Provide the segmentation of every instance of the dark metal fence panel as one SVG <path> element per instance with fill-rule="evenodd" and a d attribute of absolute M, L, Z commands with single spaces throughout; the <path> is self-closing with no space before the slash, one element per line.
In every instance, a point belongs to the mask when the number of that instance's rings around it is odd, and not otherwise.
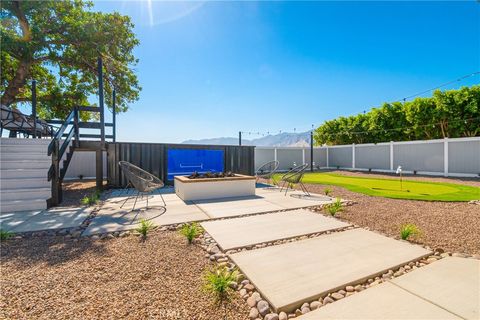
<path fill-rule="evenodd" d="M 168 149 L 196 149 L 223 150 L 225 157 L 225 171 L 230 171 L 241 174 L 254 175 L 254 146 L 233 146 L 211 145 L 162 144 L 154 143 L 119 143 L 107 143 L 107 157 L 108 161 L 107 168 L 108 185 L 115 187 L 124 187 L 126 183 L 125 179 L 118 165 L 118 161 L 127 161 L 151 173 L 165 181 L 167 176 L 167 157 Z"/>

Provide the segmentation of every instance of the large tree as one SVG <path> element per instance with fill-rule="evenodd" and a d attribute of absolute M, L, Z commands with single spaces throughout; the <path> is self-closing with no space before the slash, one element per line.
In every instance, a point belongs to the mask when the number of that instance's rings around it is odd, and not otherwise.
<path fill-rule="evenodd" d="M 315 130 L 314 138 L 317 144 L 329 144 L 374 143 L 392 141 L 414 140 L 479 136 L 480 132 L 480 85 L 465 87 L 458 90 L 435 91 L 432 97 L 417 98 L 412 101 L 404 102 L 385 103 L 379 108 L 374 108 L 368 113 L 339 118 L 327 121 Z"/>
<path fill-rule="evenodd" d="M 45 118 L 63 118 L 68 114 L 74 105 L 86 105 L 90 96 L 98 93 L 97 62 L 98 57 L 102 58 L 104 66 L 104 79 L 105 101 L 108 106 L 112 105 L 111 97 L 112 89 L 116 88 L 116 108 L 119 113 L 128 110 L 128 104 L 138 99 L 140 88 L 133 68 L 138 61 L 133 54 L 133 49 L 139 42 L 133 32 L 133 25 L 128 16 L 123 16 L 118 13 L 103 13 L 93 11 L 93 3 L 80 0 L 68 1 L 1 1 L 1 79 L 0 86 L 1 96 L 0 101 L 3 105 L 14 106 L 31 100 L 31 80 L 37 80 L 39 116 Z"/>

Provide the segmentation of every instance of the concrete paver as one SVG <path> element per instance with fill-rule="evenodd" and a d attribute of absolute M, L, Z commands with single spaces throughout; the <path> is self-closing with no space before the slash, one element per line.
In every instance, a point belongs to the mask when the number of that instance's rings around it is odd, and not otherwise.
<path fill-rule="evenodd" d="M 10 214 L 6 214 L 6 219 L 5 220 L 2 213 L 2 228 L 5 222 L 8 228 L 8 229 L 14 232 L 27 232 L 48 230 L 70 228 L 80 226 L 82 222 L 86 219 L 91 212 L 93 208 L 83 207 L 56 207 L 45 210 L 32 212 L 21 212 Z"/>
<path fill-rule="evenodd" d="M 304 209 L 299 209 L 290 211 L 236 218 L 226 220 L 208 221 L 201 224 L 205 229 L 216 241 L 224 250 L 234 249 L 264 242 L 279 240 L 291 237 L 304 235 L 347 227 L 349 224 L 342 222 L 338 220 L 320 215 Z"/>
<path fill-rule="evenodd" d="M 465 319 L 480 319 L 480 260 L 453 257 L 449 257 L 433 263 L 400 277 L 393 279 L 392 283 L 411 293 L 431 302 Z"/>
<path fill-rule="evenodd" d="M 286 195 L 280 192 L 278 188 L 257 188 L 255 196 L 228 198 L 193 201 L 198 206 L 212 218 L 232 217 L 257 213 L 261 213 L 277 211 L 287 209 L 303 208 L 315 206 L 332 202 L 331 198 L 320 195 L 305 196 L 301 191 L 291 191 Z"/>
<path fill-rule="evenodd" d="M 315 299 L 330 291 L 340 289 L 347 285 L 359 282 L 430 254 L 431 252 L 419 246 L 399 241 L 362 229 L 355 229 L 309 239 L 260 249 L 240 252 L 230 255 L 232 259 L 242 271 L 256 286 L 259 290 L 277 311 L 291 311 L 300 306 L 304 301 Z"/>
<path fill-rule="evenodd" d="M 99 211 L 97 215 L 92 221 L 89 226 L 83 233 L 84 236 L 108 232 L 130 230 L 135 228 L 141 218 L 147 219 L 158 225 L 164 225 L 209 219 L 209 217 L 196 206 L 192 203 L 187 203 L 178 198 L 175 194 L 162 195 L 167 205 L 166 210 L 162 208 L 163 202 L 158 194 L 149 196 L 149 210 L 144 210 L 146 203 L 146 199 L 138 200 L 136 206 L 140 211 L 132 211 L 134 199 L 128 200 L 123 208 L 120 207 L 126 198 L 123 196 L 107 200 Z"/>
<path fill-rule="evenodd" d="M 39 214 L 43 211 L 41 210 L 38 210 L 34 211 L 13 212 L 7 213 L 0 213 L 0 229 L 5 230 L 12 231 L 17 227 L 23 224 L 34 216 Z"/>
<path fill-rule="evenodd" d="M 390 283 L 386 282 L 353 295 L 322 307 L 299 317 L 298 320 L 339 319 L 337 320 L 352 319 L 405 320 L 408 319 L 424 320 L 431 319 L 461 319 L 453 314 L 418 297 L 409 293 L 402 289 Z"/>

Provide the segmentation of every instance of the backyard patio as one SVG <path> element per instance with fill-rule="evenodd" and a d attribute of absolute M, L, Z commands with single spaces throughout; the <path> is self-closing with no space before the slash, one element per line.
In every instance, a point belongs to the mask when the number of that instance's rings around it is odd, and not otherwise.
<path fill-rule="evenodd" d="M 182 201 L 169 186 L 138 199 L 135 205 L 139 210 L 131 211 L 134 202 L 133 189 L 112 189 L 102 193 L 99 203 L 91 207 L 71 207 L 45 211 L 26 218 L 24 222 L 2 216 L 2 226 L 11 225 L 18 235 L 2 244 L 3 295 L 0 302 L 5 317 L 18 318 L 70 317 L 81 312 L 88 318 L 108 312 L 123 318 L 154 317 L 165 319 L 189 318 L 204 319 L 221 319 L 225 313 L 231 319 L 313 319 L 331 317 L 395 318 L 402 314 L 403 304 L 408 303 L 421 318 L 477 319 L 479 313 L 478 298 L 479 268 L 478 235 L 473 231 L 478 221 L 478 205 L 465 203 L 430 202 L 372 197 L 334 186 L 306 184 L 310 196 L 301 191 L 280 192 L 280 188 L 259 183 L 253 196 L 190 201 Z M 224 311 L 202 292 L 203 274 L 213 266 L 239 270 L 242 274 L 234 286 L 236 292 Z M 177 231 L 197 221 L 204 230 L 190 246 Z M 407 242 L 398 240 L 400 226 L 407 221 L 417 224 L 422 231 Z M 158 227 L 150 232 L 145 241 L 136 235 L 140 219 L 147 219 Z M 335 216 L 324 209 L 340 196 L 346 200 Z M 427 279 L 423 286 L 437 289 L 425 291 L 416 286 L 418 276 Z M 447 180 L 476 187 L 477 181 Z M 445 220 L 436 218 L 454 209 L 456 213 Z M 74 182 L 72 197 L 82 193 Z M 448 225 L 457 231 L 453 238 L 451 231 L 443 229 Z M 335 172 L 339 174 L 367 176 L 367 174 Z M 358 304 L 372 304 L 372 308 L 359 308 Z M 47 285 L 53 281 L 58 284 L 53 288 Z M 325 196 L 325 188 L 330 188 L 329 196 Z M 378 307 L 389 304 L 389 310 Z M 150 209 L 145 209 L 148 196 Z M 433 181 L 439 178 L 418 178 Z M 36 302 L 47 299 L 49 304 Z M 446 296 L 459 298 L 450 301 Z M 66 192 L 67 201 L 73 201 Z"/>

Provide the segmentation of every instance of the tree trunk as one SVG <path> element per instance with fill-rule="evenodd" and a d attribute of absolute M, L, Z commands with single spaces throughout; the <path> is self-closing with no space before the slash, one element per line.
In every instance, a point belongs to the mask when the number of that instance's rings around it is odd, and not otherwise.
<path fill-rule="evenodd" d="M 8 106 L 14 102 L 16 97 L 20 91 L 20 89 L 24 87 L 26 80 L 29 75 L 29 70 L 32 63 L 29 59 L 24 57 L 24 58 L 20 60 L 15 75 L 11 81 L 9 81 L 8 85 L 5 91 L 0 100 L 0 104 Z M 19 22 L 22 31 L 23 41 L 28 42 L 32 40 L 32 36 L 29 23 L 21 7 L 20 1 L 13 1 L 13 10 Z"/>
<path fill-rule="evenodd" d="M 26 80 L 29 75 L 29 70 L 31 63 L 27 61 L 22 60 L 19 64 L 14 77 L 9 83 L 4 93 L 1 98 L 0 103 L 4 105 L 8 106 L 14 102 L 15 102 L 15 98 L 19 93 L 21 88 L 23 88 L 26 82 Z"/>

